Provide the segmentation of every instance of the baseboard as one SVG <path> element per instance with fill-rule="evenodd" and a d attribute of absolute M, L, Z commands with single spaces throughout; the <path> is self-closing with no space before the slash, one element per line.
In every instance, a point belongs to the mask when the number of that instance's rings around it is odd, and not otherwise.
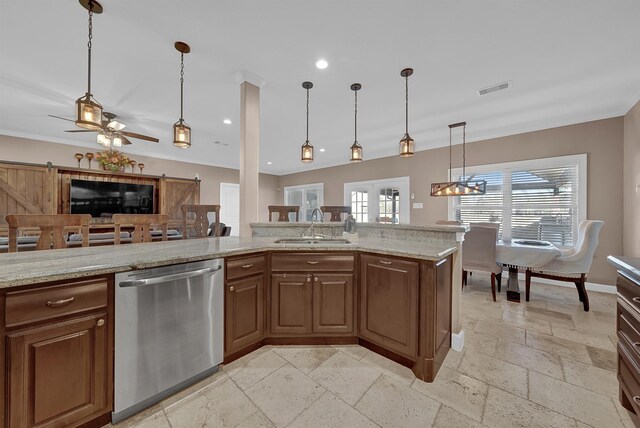
<path fill-rule="evenodd" d="M 451 336 L 451 348 L 454 350 L 459 352 L 463 350 L 464 344 L 464 330 L 462 330 L 458 333 L 452 333 Z"/>
<path fill-rule="evenodd" d="M 586 290 L 591 291 L 601 292 L 611 294 L 616 294 L 616 286 L 590 282 L 586 281 L 585 286 Z M 543 278 L 533 277 L 531 282 L 536 282 L 551 285 L 573 288 L 575 289 L 575 284 L 570 282 L 559 281 Z M 518 276 L 519 280 L 525 281 L 525 273 L 519 273 Z M 503 275 L 503 286 L 505 283 L 505 279 L 508 278 L 508 273 Z"/>

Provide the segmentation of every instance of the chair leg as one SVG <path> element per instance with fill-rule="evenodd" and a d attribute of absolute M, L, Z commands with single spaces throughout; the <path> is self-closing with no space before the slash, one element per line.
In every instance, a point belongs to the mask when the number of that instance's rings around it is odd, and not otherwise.
<path fill-rule="evenodd" d="M 467 280 L 467 271 L 463 269 L 462 274 L 462 287 L 463 289 L 466 284 Z"/>
<path fill-rule="evenodd" d="M 589 302 L 588 296 L 585 285 L 586 279 L 586 275 L 582 274 L 580 279 L 579 281 L 575 281 L 576 286 L 578 289 L 579 296 L 580 300 L 583 304 L 584 311 L 588 313 L 590 307 Z"/>
<path fill-rule="evenodd" d="M 526 269 L 525 274 L 525 289 L 526 287 L 525 293 L 526 301 L 528 302 L 530 298 L 530 294 L 531 276 L 531 271 L 530 269 Z"/>
<path fill-rule="evenodd" d="M 492 291 L 493 301 L 496 302 L 496 281 L 496 275 L 497 274 L 493 273 L 491 275 L 491 283 Z"/>
<path fill-rule="evenodd" d="M 501 291 L 502 271 L 501 273 L 496 274 L 497 282 L 497 288 L 499 294 Z"/>

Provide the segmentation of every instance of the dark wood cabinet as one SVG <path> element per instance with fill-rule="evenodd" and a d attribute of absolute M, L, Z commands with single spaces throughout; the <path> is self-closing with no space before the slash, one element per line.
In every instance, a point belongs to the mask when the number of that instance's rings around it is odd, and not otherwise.
<path fill-rule="evenodd" d="M 312 274 L 271 274 L 271 329 L 272 333 L 297 334 L 308 334 L 312 332 Z"/>
<path fill-rule="evenodd" d="M 264 339 L 266 322 L 265 311 L 265 291 L 267 280 L 266 274 L 267 268 L 267 259 L 265 253 L 260 253 L 228 258 L 226 261 L 225 280 L 225 358 L 241 351 L 250 351 L 252 346 L 258 344 Z"/>
<path fill-rule="evenodd" d="M 227 283 L 225 294 L 225 355 L 238 351 L 259 341 L 264 337 L 264 275 L 260 275 L 238 280 Z"/>
<path fill-rule="evenodd" d="M 352 274 L 317 274 L 313 276 L 313 333 L 353 333 L 354 329 L 353 326 L 354 322 L 353 299 L 354 291 Z"/>
<path fill-rule="evenodd" d="M 419 263 L 390 257 L 373 255 L 361 255 L 360 312 L 360 336 L 367 340 L 394 352 L 412 358 L 417 357 L 418 332 Z"/>
<path fill-rule="evenodd" d="M 48 285 L 42 287 L 7 292 L 4 298 L 4 335 L 7 397 L 5 415 L 6 425 L 12 427 L 42 427 L 79 426 L 90 422 L 101 425 L 109 421 L 109 413 L 112 409 L 113 381 L 113 286 L 107 277 L 96 278 Z"/>

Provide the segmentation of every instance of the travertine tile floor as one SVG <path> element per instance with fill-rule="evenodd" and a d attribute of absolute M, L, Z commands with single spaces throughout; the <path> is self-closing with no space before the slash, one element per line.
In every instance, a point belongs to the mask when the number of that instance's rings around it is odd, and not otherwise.
<path fill-rule="evenodd" d="M 575 289 L 538 284 L 532 286 L 531 302 L 518 304 L 507 302 L 504 289 L 495 304 L 492 300 L 487 277 L 473 275 L 463 293 L 465 348 L 461 353 L 451 350 L 434 383 L 428 384 L 415 379 L 410 370 L 359 346 L 265 347 L 225 367 L 213 376 L 116 426 L 129 427 L 384 427 L 633 427 L 632 420 L 617 401 L 615 313 L 615 295 L 590 292 L 591 312 L 585 313 L 578 301 Z"/>

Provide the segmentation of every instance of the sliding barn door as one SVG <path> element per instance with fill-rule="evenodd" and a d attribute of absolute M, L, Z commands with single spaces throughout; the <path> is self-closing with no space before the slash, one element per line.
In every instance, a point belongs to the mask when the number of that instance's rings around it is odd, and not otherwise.
<path fill-rule="evenodd" d="M 171 228 L 179 228 L 182 223 L 182 217 L 181 206 L 187 204 L 200 204 L 200 180 L 194 180 L 176 179 L 168 178 L 164 178 L 160 180 L 159 190 L 160 196 L 160 214 L 168 214 Z"/>
<path fill-rule="evenodd" d="M 55 184 L 57 179 L 57 172 L 55 168 L 0 163 L 0 226 L 6 226 L 5 215 L 10 214 L 55 214 L 57 210 L 57 188 Z"/>

